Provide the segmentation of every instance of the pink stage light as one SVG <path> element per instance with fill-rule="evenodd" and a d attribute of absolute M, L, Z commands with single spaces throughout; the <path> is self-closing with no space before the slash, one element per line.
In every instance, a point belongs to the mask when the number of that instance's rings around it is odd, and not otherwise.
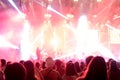
<path fill-rule="evenodd" d="M 66 19 L 67 19 L 69 18 L 65 16 L 56 10 L 54 9 L 49 5 L 48 5 L 47 9 L 54 12 L 62 17 Z"/>
<path fill-rule="evenodd" d="M 25 14 L 19 10 L 19 9 L 16 5 L 13 0 L 8 0 L 11 5 L 15 8 L 22 18 L 25 18 Z"/>
<path fill-rule="evenodd" d="M 3 48 L 9 48 L 18 49 L 20 48 L 14 45 L 8 41 L 2 36 L 0 34 L 0 47 Z"/>

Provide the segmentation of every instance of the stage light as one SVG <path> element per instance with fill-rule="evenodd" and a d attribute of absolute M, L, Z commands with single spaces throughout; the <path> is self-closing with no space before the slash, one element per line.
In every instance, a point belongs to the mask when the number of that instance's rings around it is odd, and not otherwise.
<path fill-rule="evenodd" d="M 70 20 L 71 19 L 75 16 L 71 14 L 67 14 L 67 16 Z"/>
<path fill-rule="evenodd" d="M 13 0 L 8 0 L 11 5 L 15 8 L 22 18 L 25 18 L 25 14 L 21 12 L 14 2 Z"/>
<path fill-rule="evenodd" d="M 46 14 L 43 16 L 47 19 L 51 18 L 51 14 Z"/>
<path fill-rule="evenodd" d="M 102 2 L 102 0 L 97 0 L 97 2 Z"/>
<path fill-rule="evenodd" d="M 118 33 L 120 33 L 120 29 L 117 29 L 112 26 L 108 24 L 105 24 L 107 27 L 117 32 Z"/>
<path fill-rule="evenodd" d="M 54 0 L 49 0 L 47 1 L 52 2 Z"/>
<path fill-rule="evenodd" d="M 48 5 L 47 9 L 54 12 L 59 15 L 65 19 L 69 19 L 68 18 L 56 10 L 51 7 L 51 5 Z"/>
<path fill-rule="evenodd" d="M 59 43 L 59 39 L 57 35 L 56 35 L 54 31 L 53 36 L 53 38 L 50 43 L 53 47 L 54 50 L 56 51 L 58 49 Z"/>
<path fill-rule="evenodd" d="M 30 40 L 30 25 L 28 21 L 26 19 L 24 22 L 24 28 L 22 33 L 21 46 L 21 59 L 23 60 L 27 60 L 31 58 L 32 56 L 32 52 Z"/>
<path fill-rule="evenodd" d="M 100 52 L 101 53 L 96 55 L 99 56 L 103 56 L 105 58 L 109 58 L 107 59 L 113 58 L 111 59 L 117 60 L 117 59 L 110 50 L 105 47 L 101 44 L 99 44 L 96 46 L 96 50 Z"/>
<path fill-rule="evenodd" d="M 76 29 L 76 34 L 77 44 L 77 48 L 75 49 L 79 50 L 83 50 L 83 53 L 86 46 L 86 42 L 88 33 L 88 23 L 87 16 L 86 15 L 82 15 L 82 17 L 81 15 L 78 21 L 78 25 Z"/>
<path fill-rule="evenodd" d="M 78 2 L 78 0 L 74 0 L 74 2 Z"/>
<path fill-rule="evenodd" d="M 119 19 L 120 17 L 120 16 L 116 15 L 115 15 L 113 19 L 114 20 Z"/>
<path fill-rule="evenodd" d="M 46 3 L 43 2 L 39 0 L 34 0 L 36 3 L 43 7 L 47 7 Z"/>
<path fill-rule="evenodd" d="M 45 42 L 44 39 L 44 33 L 45 32 L 41 31 L 40 35 L 39 39 L 40 38 L 41 49 L 42 49 Z"/>

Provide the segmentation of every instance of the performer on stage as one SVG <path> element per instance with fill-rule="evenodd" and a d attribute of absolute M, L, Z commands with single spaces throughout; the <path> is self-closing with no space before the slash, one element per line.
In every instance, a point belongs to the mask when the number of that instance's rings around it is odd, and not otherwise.
<path fill-rule="evenodd" d="M 36 52 L 37 60 L 40 61 L 41 59 L 41 49 L 40 51 L 39 47 L 37 47 Z"/>

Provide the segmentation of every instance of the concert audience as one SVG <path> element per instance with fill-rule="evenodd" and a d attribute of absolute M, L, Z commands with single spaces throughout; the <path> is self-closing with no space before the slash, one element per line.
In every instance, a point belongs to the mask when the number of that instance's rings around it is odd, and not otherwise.
<path fill-rule="evenodd" d="M 107 80 L 107 72 L 106 63 L 103 57 L 97 56 L 95 57 L 91 60 L 83 74 L 83 75 L 76 79 L 79 80 Z"/>
<path fill-rule="evenodd" d="M 33 62 L 29 60 L 27 61 L 25 61 L 24 64 L 25 67 L 27 72 L 27 76 L 26 79 L 29 80 L 37 80 L 36 76 L 35 78 L 34 66 Z"/>
<path fill-rule="evenodd" d="M 27 80 L 25 79 L 26 77 L 26 70 L 24 66 L 22 64 L 18 63 L 15 63 L 7 65 L 4 72 L 5 74 L 5 80 Z"/>
<path fill-rule="evenodd" d="M 41 73 L 44 78 L 44 80 L 62 80 L 62 77 L 61 77 L 59 72 L 54 69 L 55 63 L 55 61 L 50 57 L 49 56 L 46 60 L 46 68 L 42 70 L 41 69 Z"/>
<path fill-rule="evenodd" d="M 117 65 L 117 62 L 115 60 L 111 60 L 111 62 L 109 64 L 108 77 L 109 80 L 120 80 L 120 71 Z"/>
<path fill-rule="evenodd" d="M 56 71 L 57 70 L 60 74 L 62 78 L 65 74 L 65 66 L 63 62 L 60 60 L 59 59 L 55 60 Z"/>
<path fill-rule="evenodd" d="M 38 80 L 41 80 L 42 77 L 42 80 L 43 80 L 43 78 L 41 74 L 40 75 L 41 66 L 40 68 L 40 64 L 41 63 L 37 62 L 35 64 L 35 75 Z"/>
<path fill-rule="evenodd" d="M 75 68 L 75 70 L 79 76 L 82 72 L 82 68 L 81 70 L 80 65 L 78 61 L 77 60 L 74 64 Z"/>
<path fill-rule="evenodd" d="M 46 61 L 36 62 L 39 60 L 34 61 L 28 60 L 29 61 L 24 61 L 22 60 L 18 62 L 5 62 L 8 61 L 4 59 L 0 59 L 0 80 L 120 80 L 120 69 L 118 67 L 119 63 L 112 59 L 109 59 L 106 63 L 104 58 L 100 56 L 94 56 L 96 57 L 90 56 L 89 56 L 85 58 L 83 62 L 83 60 L 73 61 L 71 60 L 67 62 L 59 59 L 55 60 L 51 57 L 46 58 Z M 10 63 L 8 64 L 6 66 L 6 63 Z"/>
<path fill-rule="evenodd" d="M 75 80 L 76 79 L 78 75 L 75 69 L 74 63 L 72 61 L 68 61 L 70 62 L 67 62 L 66 67 L 66 72 L 64 78 L 64 80 Z"/>

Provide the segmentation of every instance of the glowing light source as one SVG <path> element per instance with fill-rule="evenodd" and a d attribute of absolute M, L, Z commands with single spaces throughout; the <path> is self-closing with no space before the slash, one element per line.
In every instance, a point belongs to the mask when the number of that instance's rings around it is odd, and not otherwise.
<path fill-rule="evenodd" d="M 114 20 L 119 19 L 120 17 L 120 16 L 115 15 L 113 19 Z"/>
<path fill-rule="evenodd" d="M 118 60 L 116 58 L 109 49 L 108 49 L 101 44 L 99 44 L 96 46 L 96 50 L 100 52 L 102 54 L 97 54 L 100 56 L 104 56 L 106 58 L 111 58 L 115 60 Z"/>
<path fill-rule="evenodd" d="M 71 14 L 67 14 L 67 17 L 71 19 L 72 18 L 75 16 Z"/>
<path fill-rule="evenodd" d="M 59 41 L 58 37 L 55 33 L 54 31 L 53 35 L 53 39 L 51 40 L 51 44 L 53 47 L 55 51 L 56 51 L 59 45 Z"/>
<path fill-rule="evenodd" d="M 48 5 L 47 9 L 54 12 L 62 17 L 66 19 L 68 19 L 68 18 L 56 10 L 54 9 L 49 5 Z"/>
<path fill-rule="evenodd" d="M 46 14 L 43 16 L 47 19 L 49 19 L 51 16 L 51 14 Z"/>
<path fill-rule="evenodd" d="M 49 0 L 47 1 L 52 2 L 54 0 Z"/>
<path fill-rule="evenodd" d="M 78 0 L 74 0 L 74 2 L 78 2 Z"/>
<path fill-rule="evenodd" d="M 97 0 L 97 2 L 101 2 L 103 0 Z"/>
<path fill-rule="evenodd" d="M 16 5 L 13 0 L 8 0 L 11 5 L 15 8 L 22 18 L 25 18 L 25 14 L 22 13 Z"/>
<path fill-rule="evenodd" d="M 23 33 L 22 33 L 21 46 L 21 59 L 23 60 L 27 60 L 32 56 L 31 52 L 32 53 L 31 49 L 30 38 L 30 26 L 28 21 L 26 20 L 25 19 Z"/>
<path fill-rule="evenodd" d="M 77 38 L 76 36 L 77 40 L 77 49 L 80 50 L 80 49 L 83 50 L 83 53 L 86 45 L 86 43 L 87 37 L 85 37 L 89 34 L 87 33 L 88 31 L 88 23 L 87 16 L 83 15 L 79 18 L 78 25 L 76 31 L 77 35 L 76 33 Z"/>
<path fill-rule="evenodd" d="M 42 49 L 45 42 L 44 41 L 44 35 L 43 30 L 40 34 L 40 39 L 41 49 Z"/>

